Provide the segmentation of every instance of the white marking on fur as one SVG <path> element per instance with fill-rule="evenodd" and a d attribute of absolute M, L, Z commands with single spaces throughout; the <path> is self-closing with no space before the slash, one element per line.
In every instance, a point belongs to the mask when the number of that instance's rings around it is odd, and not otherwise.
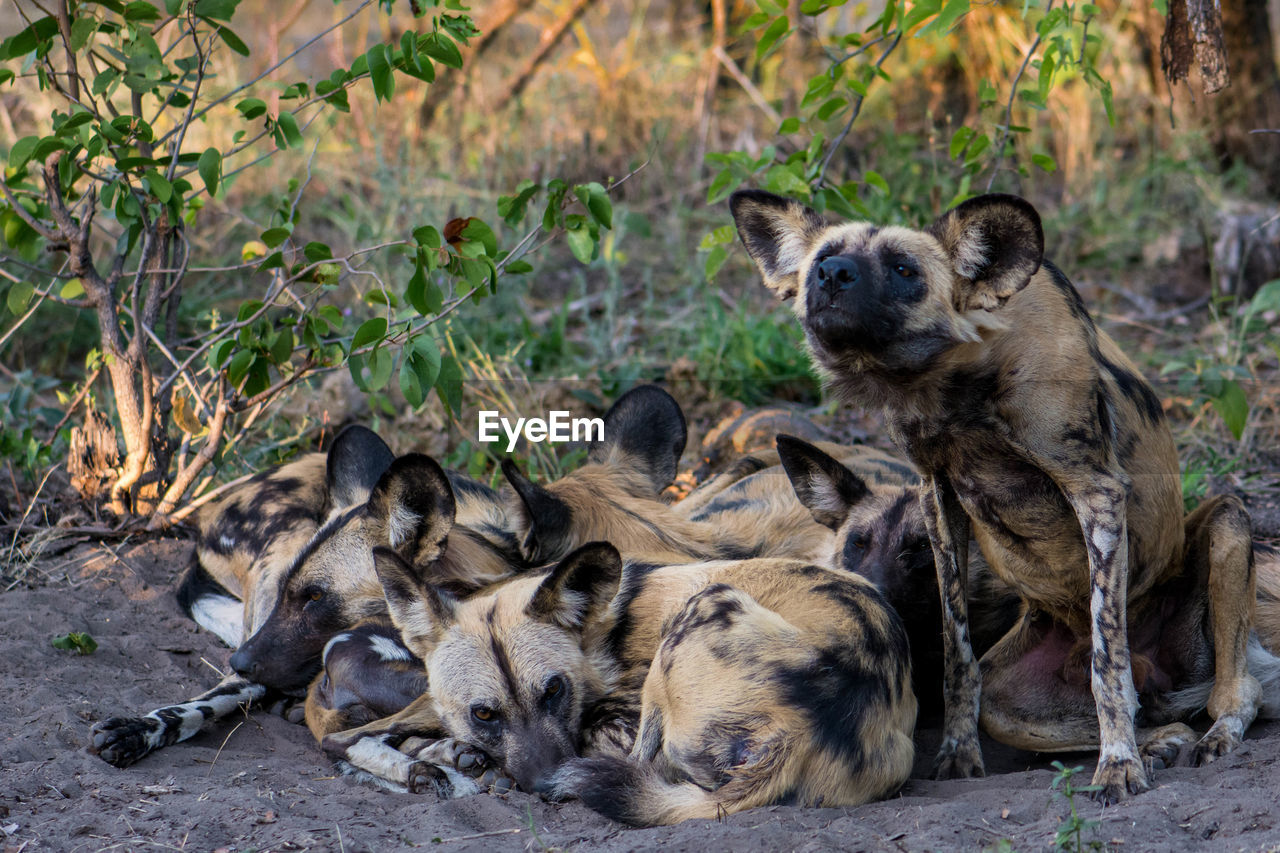
<path fill-rule="evenodd" d="M 987 263 L 988 247 L 982 237 L 982 233 L 978 228 L 971 227 L 966 229 L 964 235 L 953 248 L 953 261 L 957 274 L 963 278 L 974 279 L 982 272 Z"/>
<path fill-rule="evenodd" d="M 392 548 L 397 548 L 413 534 L 421 519 L 421 515 L 413 512 L 401 505 L 391 507 L 388 520 L 388 533 L 389 543 Z"/>
<path fill-rule="evenodd" d="M 198 598 L 191 606 L 191 616 L 199 626 L 217 635 L 223 643 L 232 648 L 238 647 L 245 640 L 244 619 L 244 606 L 242 602 L 232 597 L 220 595 L 205 595 Z"/>
<path fill-rule="evenodd" d="M 178 716 L 177 735 L 172 742 L 179 742 L 191 738 L 201 729 L 206 719 L 200 708 L 205 705 L 213 711 L 209 719 L 218 719 L 234 712 L 242 705 L 261 699 L 267 689 L 261 685 L 245 681 L 237 676 L 230 676 L 209 691 L 185 703 L 158 708 L 145 715 L 144 719 L 154 720 L 157 724 L 155 728 L 148 730 L 145 736 L 148 752 L 164 745 L 167 732 L 173 731 L 173 725 L 165 721 L 164 716 L 173 715 Z M 236 686 L 240 689 L 226 695 L 211 696 L 227 686 Z"/>
<path fill-rule="evenodd" d="M 1246 651 L 1248 673 L 1260 682 L 1262 690 L 1262 704 L 1257 717 L 1264 719 L 1280 719 L 1280 659 L 1263 646 L 1255 633 L 1251 632 Z M 1169 712 L 1180 718 L 1187 718 L 1206 710 L 1213 686 L 1212 678 L 1168 692 L 1165 697 Z"/>
<path fill-rule="evenodd" d="M 1092 536 L 1093 543 L 1099 554 L 1103 559 L 1107 559 L 1113 554 L 1118 541 L 1115 531 L 1105 526 L 1100 525 L 1095 527 Z"/>
<path fill-rule="evenodd" d="M 414 759 L 389 746 L 382 737 L 362 737 L 354 744 L 346 749 L 346 758 L 354 768 L 368 772 L 379 779 L 401 786 L 401 790 L 407 789 L 409 774 Z"/>
<path fill-rule="evenodd" d="M 1110 761 L 1121 762 L 1138 761 L 1137 751 L 1129 744 L 1122 741 L 1109 743 L 1103 743 L 1100 752 L 1100 762 Z"/>
<path fill-rule="evenodd" d="M 237 543 L 237 541 L 232 537 L 224 533 L 219 536 L 219 546 L 228 550 L 234 549 Z"/>
<path fill-rule="evenodd" d="M 372 635 L 369 639 L 373 649 L 383 661 L 410 661 L 412 657 L 408 650 L 391 638 L 380 635 Z"/>
<path fill-rule="evenodd" d="M 351 639 L 352 634 L 344 632 L 336 635 L 325 645 L 322 654 L 322 666 L 327 666 L 328 657 L 333 647 L 338 644 Z"/>

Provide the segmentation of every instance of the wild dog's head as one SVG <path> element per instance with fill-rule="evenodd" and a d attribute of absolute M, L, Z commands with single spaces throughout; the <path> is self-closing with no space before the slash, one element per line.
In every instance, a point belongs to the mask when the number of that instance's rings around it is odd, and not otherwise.
<path fill-rule="evenodd" d="M 858 222 L 831 224 L 802 204 L 759 190 L 735 192 L 729 203 L 742 241 L 761 271 L 766 285 L 782 299 L 791 299 L 816 359 L 825 370 L 839 374 L 871 368 L 892 373 L 918 372 L 955 345 L 978 340 L 981 328 L 1000 324 L 992 312 L 1024 287 L 1043 261 L 1043 234 L 1038 214 L 1029 203 L 1012 195 L 985 195 L 963 202 L 923 230 Z"/>
<path fill-rule="evenodd" d="M 937 588 L 934 558 L 916 485 L 869 483 L 855 474 L 845 465 L 811 444 L 791 436 L 778 435 L 777 443 L 780 459 L 799 501 L 810 511 L 816 521 L 836 532 L 831 567 L 859 574 L 875 584 L 889 602 L 900 614 L 937 613 L 940 625 L 940 601 Z"/>
<path fill-rule="evenodd" d="M 604 438 L 590 445 L 586 463 L 563 478 L 545 485 L 534 484 L 509 460 L 503 462 L 503 470 L 518 497 L 525 524 L 523 554 L 533 564 L 555 560 L 586 541 L 609 540 L 625 553 L 669 551 L 680 535 L 669 528 L 680 523 L 660 524 L 653 519 L 670 512 L 657 496 L 674 478 L 688 435 L 683 413 L 673 397 L 655 386 L 639 386 L 620 397 L 604 416 Z"/>
<path fill-rule="evenodd" d="M 583 647 L 617 590 L 622 568 L 618 551 L 606 543 L 591 543 L 571 553 L 546 573 L 519 577 L 462 601 L 428 582 L 425 575 L 387 548 L 375 549 L 374 560 L 392 618 L 409 649 L 425 660 L 432 698 L 444 727 L 452 737 L 480 747 L 515 779 L 523 790 L 533 792 L 540 779 L 576 753 L 584 709 L 605 693 L 609 662 L 589 657 Z"/>
<path fill-rule="evenodd" d="M 234 669 L 246 678 L 286 692 L 301 691 L 319 670 L 321 653 L 329 639 L 367 616 L 384 612 L 385 605 L 370 553 L 375 546 L 390 546 L 411 563 L 432 566 L 434 580 L 468 590 L 499 579 L 519 568 L 509 557 L 473 532 L 455 526 L 456 502 L 448 477 L 435 461 L 422 454 L 408 454 L 385 464 L 380 454 L 367 454 L 367 447 L 335 445 L 329 456 L 330 491 L 337 507 L 287 572 L 276 604 L 267 619 L 230 659 Z"/>

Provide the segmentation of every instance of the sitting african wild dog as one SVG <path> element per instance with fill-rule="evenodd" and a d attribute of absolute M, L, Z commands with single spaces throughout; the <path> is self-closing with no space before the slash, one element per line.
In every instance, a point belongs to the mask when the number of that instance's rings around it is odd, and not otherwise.
<path fill-rule="evenodd" d="M 1114 342 L 1096 327 L 1068 279 L 1043 257 L 1043 234 L 1037 212 L 1021 198 L 997 195 L 975 198 L 948 212 L 924 231 L 854 222 L 834 225 L 800 204 L 761 191 L 742 191 L 730 200 L 738 231 L 772 291 L 793 301 L 811 352 L 836 392 L 852 402 L 883 408 L 892 437 L 921 472 L 925 518 L 937 565 L 943 605 L 946 721 L 935 770 L 940 777 L 983 773 L 977 721 L 1002 740 L 1041 750 L 1101 744 L 1094 782 L 1107 803 L 1150 787 L 1134 731 L 1137 700 L 1129 643 L 1146 648 L 1187 589 L 1207 584 L 1213 655 L 1196 673 L 1168 672 L 1156 658 L 1143 680 L 1213 679 L 1207 707 L 1215 723 L 1194 749 L 1194 763 L 1206 763 L 1236 746 L 1261 705 L 1261 686 L 1248 670 L 1246 650 L 1255 594 L 1249 519 L 1238 500 L 1220 497 L 1198 516 L 1194 548 L 1207 558 L 1202 582 L 1186 573 L 1180 480 L 1175 448 L 1159 400 Z M 1027 603 L 1019 623 L 983 657 L 981 668 L 969 642 L 966 598 L 967 552 L 971 529 L 990 566 Z M 1088 653 L 1075 656 L 1078 678 L 1063 684 L 1043 662 L 1073 655 L 1079 643 Z"/>
<path fill-rule="evenodd" d="M 319 668 L 322 650 L 335 634 L 386 610 L 369 555 L 374 544 L 395 544 L 414 560 L 432 534 L 414 525 L 414 516 L 436 515 L 435 497 L 414 485 L 422 472 L 439 470 L 429 458 L 412 454 L 397 460 L 381 439 L 367 429 L 351 426 L 340 435 L 327 455 L 317 453 L 254 478 L 202 515 L 196 560 L 179 590 L 179 599 L 192 616 L 238 649 L 231 661 L 238 672 L 207 693 L 184 704 L 160 708 L 141 718 L 115 718 L 94 725 L 91 750 L 117 766 L 127 766 L 158 747 L 192 737 L 204 723 L 272 693 L 297 696 Z M 441 581 L 462 590 L 475 588 L 521 569 L 511 532 L 504 530 L 503 505 L 491 489 L 452 474 L 459 514 L 472 523 L 453 532 L 451 559 L 441 563 Z M 380 648 L 387 665 L 378 669 L 346 668 L 347 677 L 361 679 L 333 686 L 329 701 L 353 700 L 361 695 L 380 697 L 373 710 L 359 704 L 329 705 L 320 697 L 306 707 L 327 725 L 348 725 L 380 716 L 386 701 L 397 692 L 406 703 L 418 695 L 418 676 L 400 670 L 392 631 Z"/>
<path fill-rule="evenodd" d="M 422 575 L 389 550 L 377 549 L 375 560 L 391 614 L 409 648 L 425 660 L 431 699 L 379 723 L 325 739 L 332 753 L 413 790 L 436 789 L 460 793 L 453 776 L 391 748 L 407 736 L 442 733 L 479 748 L 508 771 L 523 790 L 580 798 L 590 807 L 627 824 L 650 825 L 713 817 L 767 804 L 850 805 L 889 795 L 904 782 L 912 766 L 915 713 L 906 636 L 899 620 L 873 586 L 860 578 L 797 561 L 766 559 L 661 566 L 623 561 L 608 543 L 589 543 L 571 553 L 546 574 L 521 576 L 461 601 L 424 581 Z M 646 661 L 640 732 L 628 757 L 618 753 L 610 737 L 598 740 L 592 727 L 609 718 L 596 710 L 617 686 L 625 662 Z"/>
<path fill-rule="evenodd" d="M 831 567 L 856 572 L 872 580 L 901 615 L 910 639 L 916 691 L 923 715 L 941 709 L 943 651 L 941 609 L 934 561 L 916 483 L 880 484 L 869 482 L 814 446 L 794 438 L 778 436 L 778 448 L 798 496 L 818 520 L 837 531 Z M 1189 720 L 1204 711 L 1213 681 L 1196 679 L 1196 673 L 1211 671 L 1212 637 L 1208 614 L 1210 592 L 1205 583 L 1210 557 L 1203 549 L 1205 524 L 1214 512 L 1212 500 L 1208 509 L 1186 516 L 1186 572 L 1199 584 L 1180 595 L 1159 635 L 1145 638 L 1155 645 L 1147 647 L 1131 638 L 1135 672 L 1149 673 L 1152 658 L 1162 658 L 1165 668 L 1184 676 L 1167 682 L 1138 675 L 1143 721 Z M 1258 619 L 1247 649 L 1249 671 L 1263 684 L 1262 717 L 1280 716 L 1280 661 L 1272 653 L 1280 649 L 1280 554 L 1266 544 L 1254 543 Z M 973 649 L 980 657 L 1018 621 L 1022 603 L 1014 591 L 993 576 L 979 553 L 971 562 L 967 592 Z M 1088 649 L 1081 643 L 1058 661 L 1058 671 L 1051 675 L 1073 685 L 1069 699 L 1080 707 L 1051 738 L 1068 745 L 1079 740 L 1075 719 L 1084 719 L 1091 728 L 1090 698 L 1082 688 L 1083 668 L 1077 656 Z M 1168 766 L 1182 740 L 1193 737 L 1189 729 L 1178 726 L 1144 732 L 1140 742 L 1144 757 Z M 1035 688 L 1050 681 L 1028 682 L 1023 703 L 1052 707 L 1067 695 L 1056 690 L 1035 694 Z M 1042 736 L 1055 724 L 1041 720 L 1036 724 Z"/>

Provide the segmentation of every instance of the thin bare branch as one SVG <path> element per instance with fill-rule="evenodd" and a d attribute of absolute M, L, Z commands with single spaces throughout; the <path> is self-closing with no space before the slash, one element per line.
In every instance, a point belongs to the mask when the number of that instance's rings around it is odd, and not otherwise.
<path fill-rule="evenodd" d="M 814 184 L 820 186 L 824 183 L 827 169 L 836 152 L 850 132 L 853 124 L 859 115 L 865 96 L 859 95 L 854 102 L 851 114 L 843 128 L 832 142 L 822 162 Z M 874 66 L 878 72 L 885 61 L 898 45 L 902 37 L 902 30 L 896 30 L 892 42 L 884 49 Z"/>
<path fill-rule="evenodd" d="M 1036 37 L 1025 55 L 1012 84 L 1010 94 L 1006 106 L 1004 122 L 1002 126 L 1000 139 L 995 149 L 996 159 L 992 166 L 992 171 L 986 188 L 989 193 L 999 172 L 1004 158 L 1005 148 L 1009 139 L 1013 105 L 1020 81 L 1025 73 L 1030 61 L 1038 49 L 1042 41 L 1042 36 L 1038 32 Z M 1047 17 L 1056 0 L 1048 0 L 1044 12 Z"/>

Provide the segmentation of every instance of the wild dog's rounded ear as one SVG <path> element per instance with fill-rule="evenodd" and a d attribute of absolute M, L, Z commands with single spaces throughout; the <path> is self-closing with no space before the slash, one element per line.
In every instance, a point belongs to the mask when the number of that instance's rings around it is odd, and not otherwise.
<path fill-rule="evenodd" d="M 989 194 L 970 199 L 944 214 L 928 230 L 940 242 L 950 259 L 959 282 L 954 294 L 955 306 L 959 311 L 997 308 L 1025 286 L 1040 266 L 1044 251 L 1044 237 L 1039 215 L 1030 203 L 1016 196 L 1001 194 Z"/>
<path fill-rule="evenodd" d="M 609 542 L 593 542 L 582 546 L 561 560 L 539 586 L 525 611 L 531 618 L 553 622 L 569 630 L 578 630 L 584 626 L 589 616 L 606 606 L 616 594 L 622 573 L 622 562 L 618 550 Z"/>
<path fill-rule="evenodd" d="M 407 647 L 420 658 L 425 658 L 447 626 L 453 622 L 457 600 L 449 593 L 423 581 L 422 573 L 390 548 L 379 546 L 373 549 L 374 564 L 393 623 L 400 632 Z"/>
<path fill-rule="evenodd" d="M 625 392 L 604 415 L 604 438 L 591 447 L 588 458 L 591 462 L 629 466 L 641 473 L 652 486 L 652 496 L 656 496 L 675 479 L 680 458 L 687 442 L 687 424 L 681 407 L 669 393 L 655 385 L 642 385 Z"/>
<path fill-rule="evenodd" d="M 818 523 L 837 531 L 848 516 L 850 509 L 868 496 L 870 492 L 864 481 L 837 460 L 809 443 L 789 435 L 778 434 L 777 447 L 782 464 L 799 500 L 811 513 Z"/>
<path fill-rule="evenodd" d="M 766 287 L 783 300 L 794 298 L 799 289 L 798 271 L 800 263 L 808 254 L 819 234 L 828 226 L 820 214 L 799 202 L 759 190 L 741 190 L 730 196 L 730 208 L 740 237 L 748 253 L 761 271 Z"/>
<path fill-rule="evenodd" d="M 378 480 L 391 464 L 395 457 L 388 445 L 374 432 L 362 426 L 352 424 L 337 435 L 328 453 L 326 469 L 326 481 L 330 508 L 341 508 L 365 502 Z"/>
<path fill-rule="evenodd" d="M 523 558 L 532 565 L 538 565 L 556 559 L 567 551 L 570 546 L 572 531 L 572 510 L 568 504 L 544 488 L 534 483 L 523 474 L 512 460 L 505 459 L 500 463 L 503 473 L 519 497 L 523 511 L 526 530 L 521 547 Z"/>
<path fill-rule="evenodd" d="M 377 541 L 392 548 L 402 557 L 417 567 L 438 559 L 443 553 L 446 539 L 455 522 L 456 508 L 455 499 L 446 475 L 436 461 L 423 454 L 413 453 L 396 458 L 378 481 L 367 503 L 367 510 L 376 527 Z"/>

